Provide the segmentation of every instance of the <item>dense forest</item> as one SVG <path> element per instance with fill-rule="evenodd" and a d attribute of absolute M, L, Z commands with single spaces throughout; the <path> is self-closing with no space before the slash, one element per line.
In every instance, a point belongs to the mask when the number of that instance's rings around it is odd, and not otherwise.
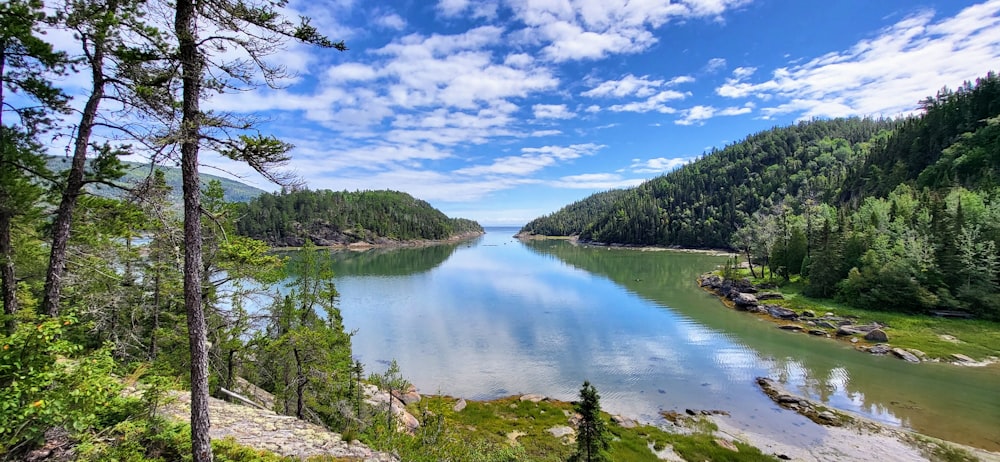
<path fill-rule="evenodd" d="M 551 235 L 577 235 L 584 241 L 645 245 L 726 248 L 740 251 L 764 277 L 803 277 L 812 296 L 836 297 L 866 308 L 919 312 L 957 310 L 991 318 L 1000 318 L 997 294 L 1000 282 L 1000 148 L 1000 78 L 992 73 L 956 90 L 945 89 L 921 102 L 923 114 L 899 120 L 842 119 L 811 121 L 754 134 L 740 142 L 709 153 L 693 163 L 631 189 L 597 194 L 527 224 L 521 232 Z"/>
<path fill-rule="evenodd" d="M 319 245 L 346 244 L 362 241 L 372 243 L 415 240 L 441 240 L 468 233 L 482 233 L 484 229 L 477 223 L 468 219 L 450 218 L 428 204 L 405 193 L 393 191 L 360 191 L 356 192 L 300 189 L 275 193 L 264 193 L 240 207 L 236 228 L 238 233 L 279 246 L 300 246 L 307 238 Z"/>

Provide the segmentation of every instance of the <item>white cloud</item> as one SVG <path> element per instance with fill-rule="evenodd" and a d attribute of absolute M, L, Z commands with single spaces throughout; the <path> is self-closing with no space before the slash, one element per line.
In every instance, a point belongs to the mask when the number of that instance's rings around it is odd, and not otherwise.
<path fill-rule="evenodd" d="M 934 22 L 934 12 L 927 11 L 905 18 L 871 38 L 860 41 L 847 50 L 829 53 L 804 63 L 776 69 L 769 80 L 752 84 L 748 79 L 753 73 L 753 68 L 739 68 L 727 82 L 715 90 L 719 95 L 732 98 L 754 97 L 775 103 L 760 110 L 767 116 L 798 114 L 800 119 L 857 115 L 896 115 L 916 111 L 918 101 L 933 94 L 943 85 L 952 85 L 984 75 L 1000 58 L 1000 0 L 991 0 L 964 9 L 956 15 Z"/>
<path fill-rule="evenodd" d="M 364 81 L 374 80 L 377 76 L 376 70 L 370 66 L 358 63 L 347 63 L 331 67 L 325 72 L 326 78 L 339 82 Z"/>
<path fill-rule="evenodd" d="M 668 101 L 685 99 L 691 93 L 684 93 L 673 90 L 664 90 L 642 101 L 635 102 L 610 106 L 608 109 L 614 112 L 635 112 L 642 113 L 654 111 L 667 114 L 676 112 L 676 109 L 667 105 Z"/>
<path fill-rule="evenodd" d="M 644 179 L 627 179 L 618 174 L 612 173 L 591 173 L 566 176 L 562 177 L 557 180 L 547 183 L 551 186 L 559 188 L 576 189 L 589 189 L 602 190 L 631 187 L 636 186 L 645 181 Z"/>
<path fill-rule="evenodd" d="M 561 130 L 551 129 L 549 130 L 536 130 L 531 132 L 529 136 L 534 137 L 539 137 L 559 135 L 563 133 Z"/>
<path fill-rule="evenodd" d="M 623 97 L 628 96 L 647 97 L 655 93 L 656 89 L 664 85 L 665 81 L 660 79 L 654 80 L 650 80 L 648 76 L 636 77 L 632 74 L 628 74 L 619 80 L 608 80 L 591 89 L 581 93 L 582 96 L 593 97 Z"/>
<path fill-rule="evenodd" d="M 693 161 L 694 157 L 672 158 L 659 157 L 645 160 L 637 159 L 633 159 L 630 168 L 634 173 L 651 174 L 655 174 L 666 173 Z"/>
<path fill-rule="evenodd" d="M 748 0 L 682 0 L 678 2 L 650 1 L 612 2 L 601 0 L 550 0 L 544 1 L 512 0 L 508 2 L 515 14 L 527 27 L 518 34 L 525 42 L 542 44 L 542 54 L 557 62 L 572 60 L 599 59 L 612 54 L 643 52 L 658 41 L 651 31 L 674 19 L 709 17 L 717 18 L 727 10 L 744 3 Z"/>
<path fill-rule="evenodd" d="M 453 173 L 461 175 L 476 175 L 525 176 L 562 162 L 572 160 L 584 156 L 592 155 L 606 146 L 591 143 L 566 146 L 546 146 L 538 148 L 521 148 L 522 155 L 502 157 L 493 160 L 493 164 L 468 167 L 457 170 Z"/>
<path fill-rule="evenodd" d="M 400 15 L 393 13 L 378 17 L 375 21 L 375 23 L 385 28 L 396 30 L 403 30 L 406 26 L 406 22 Z"/>
<path fill-rule="evenodd" d="M 726 68 L 727 64 L 726 59 L 722 58 L 711 58 L 706 64 L 703 69 L 703 72 L 710 74 L 713 74 L 722 70 Z"/>
<path fill-rule="evenodd" d="M 703 124 L 705 120 L 719 116 L 733 116 L 751 113 L 754 106 L 752 103 L 748 103 L 744 106 L 740 107 L 730 107 L 719 109 L 712 106 L 699 105 L 686 109 L 682 112 L 682 118 L 675 121 L 675 124 L 684 125 Z"/>
<path fill-rule="evenodd" d="M 439 0 L 436 7 L 438 12 L 445 17 L 456 17 L 468 12 L 474 18 L 484 18 L 491 19 L 496 17 L 497 10 L 498 6 L 496 1 L 484 0 L 477 0 L 473 3 L 468 0 Z"/>
<path fill-rule="evenodd" d="M 537 104 L 532 106 L 535 119 L 570 119 L 576 117 L 573 112 L 568 110 L 565 104 L 554 105 L 552 104 Z"/>

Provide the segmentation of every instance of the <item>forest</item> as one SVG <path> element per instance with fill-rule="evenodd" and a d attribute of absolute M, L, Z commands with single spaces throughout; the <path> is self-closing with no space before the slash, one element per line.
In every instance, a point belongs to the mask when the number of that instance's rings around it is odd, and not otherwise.
<path fill-rule="evenodd" d="M 236 229 L 240 234 L 264 241 L 274 246 L 300 246 L 307 239 L 321 245 L 342 244 L 363 241 L 373 243 L 418 240 L 441 240 L 468 233 L 483 233 L 482 227 L 472 220 L 448 217 L 428 203 L 401 192 L 391 191 L 372 191 L 338 192 L 326 190 L 316 191 L 304 189 L 275 193 L 265 193 L 239 207 Z"/>
<path fill-rule="evenodd" d="M 527 224 L 521 232 L 549 235 L 578 235 L 583 242 L 731 249 L 742 253 L 756 276 L 804 279 L 808 295 L 837 298 L 863 308 L 923 313 L 946 310 L 1000 320 L 1000 255 L 997 250 L 1000 239 L 1000 78 L 992 73 L 954 90 L 944 89 L 920 102 L 922 114 L 897 120 L 850 119 L 814 120 L 757 133 L 637 187 L 596 194 Z"/>

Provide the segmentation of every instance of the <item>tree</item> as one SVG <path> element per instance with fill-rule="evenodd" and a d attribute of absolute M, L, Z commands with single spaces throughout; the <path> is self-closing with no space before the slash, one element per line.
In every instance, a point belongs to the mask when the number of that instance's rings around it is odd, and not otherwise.
<path fill-rule="evenodd" d="M 173 27 L 177 42 L 177 62 L 181 79 L 179 126 L 174 141 L 180 146 L 183 196 L 185 256 L 184 269 L 184 298 L 191 356 L 191 406 L 192 450 L 195 461 L 212 461 L 209 435 L 207 334 L 202 295 L 202 249 L 199 167 L 198 157 L 201 144 L 205 143 L 228 157 L 245 162 L 266 177 L 279 183 L 282 178 L 270 170 L 286 161 L 290 145 L 259 134 L 230 137 L 226 131 L 246 131 L 253 127 L 251 121 L 230 119 L 203 112 L 199 106 L 208 89 L 222 92 L 242 86 L 251 86 L 259 73 L 269 85 L 274 85 L 285 75 L 282 69 L 269 66 L 263 61 L 268 54 L 277 51 L 283 40 L 289 38 L 320 46 L 346 50 L 343 42 L 333 43 L 318 33 L 304 17 L 298 26 L 288 22 L 277 10 L 286 3 L 281 0 L 253 2 L 225 0 L 177 0 Z M 225 61 L 225 51 L 232 46 L 249 55 L 249 61 Z M 205 86 L 207 70 L 213 71 L 212 85 Z M 211 37 L 201 37 L 199 32 L 207 29 L 216 31 Z"/>
<path fill-rule="evenodd" d="M 605 421 L 601 415 L 601 410 L 599 401 L 600 397 L 595 387 L 591 385 L 589 381 L 584 381 L 580 393 L 580 401 L 574 405 L 575 410 L 580 416 L 577 428 L 577 450 L 570 458 L 570 462 L 596 462 L 610 460 L 606 452 L 610 446 L 609 436 Z"/>
<path fill-rule="evenodd" d="M 47 79 L 48 74 L 61 73 L 67 63 L 65 54 L 55 51 L 51 45 L 40 38 L 42 26 L 52 23 L 53 19 L 44 13 L 44 4 L 39 0 L 12 0 L 0 4 L 0 131 L 0 205 L 0 280 L 5 315 L 12 315 L 17 311 L 16 282 L 11 236 L 14 218 L 26 210 L 31 210 L 40 196 L 36 178 L 49 176 L 42 159 L 41 145 L 36 138 L 51 126 L 51 113 L 66 111 L 66 96 Z M 11 112 L 18 120 L 8 126 L 9 120 L 3 117 Z M 16 95 L 11 102 L 4 91 L 8 89 Z"/>

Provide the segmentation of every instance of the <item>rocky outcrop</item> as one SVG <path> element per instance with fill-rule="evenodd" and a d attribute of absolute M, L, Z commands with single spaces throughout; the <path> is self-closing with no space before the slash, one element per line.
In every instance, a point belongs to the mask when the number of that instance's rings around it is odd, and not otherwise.
<path fill-rule="evenodd" d="M 819 424 L 829 426 L 842 426 L 854 420 L 849 416 L 824 406 L 807 398 L 790 393 L 779 383 L 771 378 L 759 377 L 755 380 L 761 388 L 775 403 L 784 408 L 792 410 Z"/>
<path fill-rule="evenodd" d="M 911 363 L 919 363 L 920 359 L 916 355 L 906 350 L 899 348 L 892 348 L 891 353 L 897 357 Z"/>
<path fill-rule="evenodd" d="M 376 462 L 399 462 L 398 458 L 393 455 L 374 451 L 358 441 L 345 442 L 341 436 L 322 427 L 290 416 L 279 415 L 271 411 L 230 403 L 209 397 L 209 413 L 211 421 L 210 437 L 215 440 L 231 437 L 239 444 L 256 449 L 269 451 L 283 456 L 303 459 L 314 457 L 336 460 Z M 159 411 L 162 416 L 180 421 L 187 421 L 190 417 L 190 392 L 174 391 L 169 393 L 172 400 Z"/>
<path fill-rule="evenodd" d="M 388 408 L 396 418 L 398 425 L 398 430 L 412 434 L 420 427 L 420 423 L 418 419 L 408 412 L 405 408 L 406 404 L 396 396 L 392 396 L 387 392 L 379 390 L 376 386 L 369 384 L 364 384 L 363 389 L 365 396 L 365 402 L 370 405 L 375 407 Z"/>
<path fill-rule="evenodd" d="M 767 305 L 766 307 L 768 314 L 775 318 L 785 320 L 794 320 L 799 318 L 798 314 L 794 311 L 790 309 L 774 305 Z"/>

